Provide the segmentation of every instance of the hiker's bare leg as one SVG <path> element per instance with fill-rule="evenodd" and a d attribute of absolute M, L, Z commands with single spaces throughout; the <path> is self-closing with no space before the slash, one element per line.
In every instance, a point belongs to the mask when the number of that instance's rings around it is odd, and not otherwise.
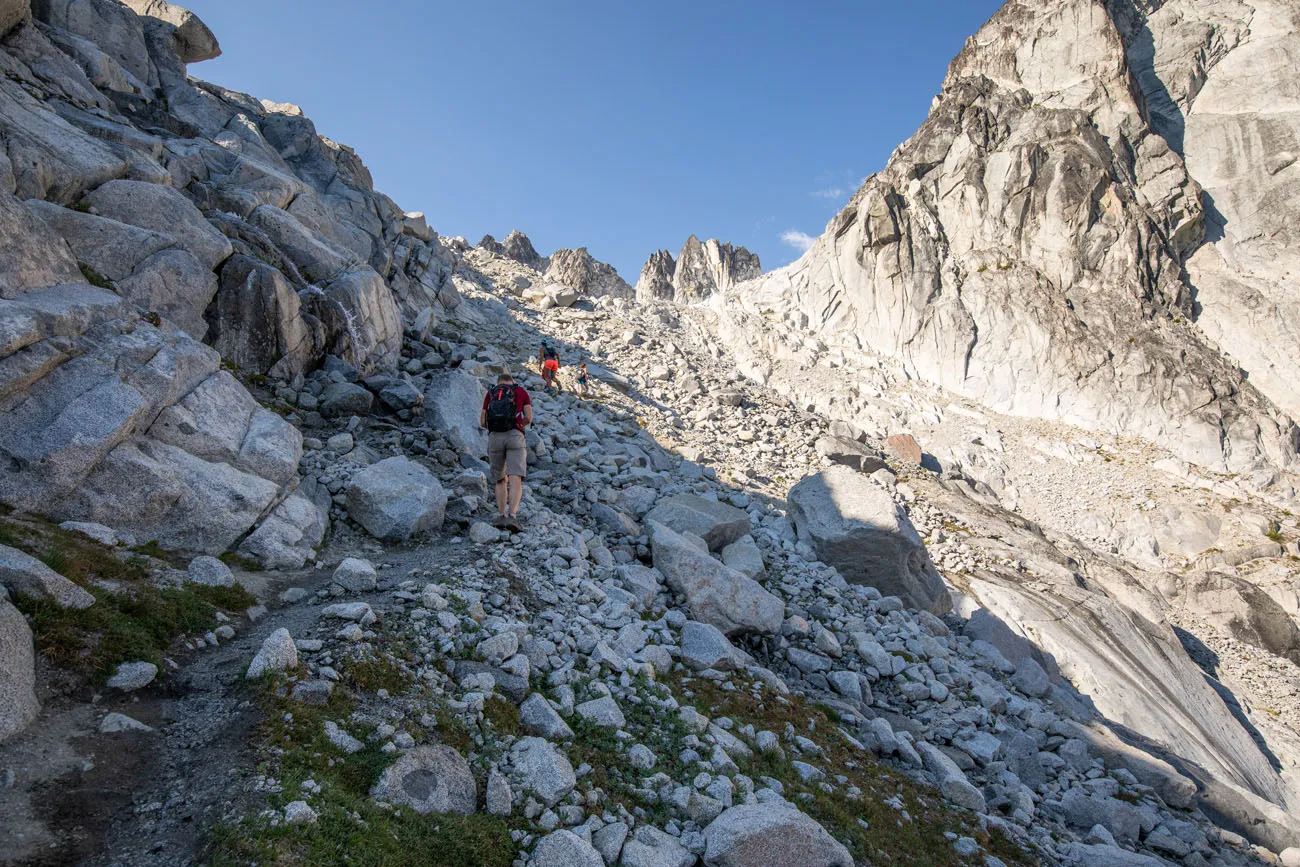
<path fill-rule="evenodd" d="M 503 515 L 507 515 L 507 477 L 503 476 L 496 484 L 495 488 L 495 492 L 498 514 Z"/>
<path fill-rule="evenodd" d="M 522 497 L 522 477 L 516 476 L 509 476 L 509 515 L 512 517 L 517 517 L 520 504 Z"/>

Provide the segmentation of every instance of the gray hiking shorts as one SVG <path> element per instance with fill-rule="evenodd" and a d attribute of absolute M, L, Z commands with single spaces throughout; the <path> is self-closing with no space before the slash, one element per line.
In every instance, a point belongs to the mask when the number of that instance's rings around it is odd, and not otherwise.
<path fill-rule="evenodd" d="M 516 430 L 506 432 L 490 432 L 488 436 L 489 482 L 495 484 L 507 476 L 526 477 L 527 450 L 524 432 Z"/>

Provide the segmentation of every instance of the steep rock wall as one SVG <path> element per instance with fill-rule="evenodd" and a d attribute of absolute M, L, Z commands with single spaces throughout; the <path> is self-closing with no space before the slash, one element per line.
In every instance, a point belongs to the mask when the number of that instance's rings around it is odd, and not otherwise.
<path fill-rule="evenodd" d="M 926 122 L 856 194 L 807 253 L 792 265 L 740 286 L 728 299 L 739 315 L 761 315 L 899 359 L 908 372 L 1002 412 L 1064 420 L 1084 427 L 1143 436 L 1203 466 L 1232 471 L 1295 467 L 1300 431 L 1195 322 L 1202 300 L 1184 278 L 1185 262 L 1205 241 L 1206 217 L 1199 188 L 1176 151 L 1148 123 L 1144 95 L 1132 72 L 1116 15 L 1098 0 L 1044 4 L 1011 0 L 971 39 L 956 58 Z"/>

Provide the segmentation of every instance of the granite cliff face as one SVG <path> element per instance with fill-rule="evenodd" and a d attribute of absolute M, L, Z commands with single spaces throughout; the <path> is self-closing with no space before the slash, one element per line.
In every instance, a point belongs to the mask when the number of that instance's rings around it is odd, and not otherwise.
<path fill-rule="evenodd" d="M 1294 278 L 1269 279 L 1295 262 L 1284 202 L 1296 169 L 1283 165 L 1294 134 L 1293 83 L 1277 82 L 1281 114 L 1264 116 L 1258 101 L 1274 97 L 1240 70 L 1290 56 L 1297 44 L 1294 12 L 1281 5 L 1233 3 L 1226 18 L 1216 3 L 1123 4 L 1084 0 L 1047 4 L 1010 0 L 967 44 L 954 61 L 926 122 L 854 196 L 803 258 L 735 292 L 735 316 L 754 315 L 900 361 L 908 373 L 1002 412 L 1061 420 L 1096 430 L 1142 436 L 1199 465 L 1234 472 L 1259 471 L 1262 485 L 1276 469 L 1295 468 L 1300 433 L 1285 411 L 1294 405 L 1294 379 L 1279 375 L 1283 358 L 1296 358 L 1290 303 L 1295 304 Z M 737 338 L 757 346 L 754 329 L 737 327 Z"/>
<path fill-rule="evenodd" d="M 1185 262 L 1198 327 L 1247 371 L 1250 382 L 1293 418 L 1300 416 L 1300 378 L 1294 374 L 1300 346 L 1300 271 L 1296 268 L 1300 239 L 1294 222 L 1300 197 L 1300 84 L 1292 72 L 1300 61 L 1300 12 L 1293 3 L 1262 1 L 1217 3 L 1198 0 L 1159 3 L 1113 3 L 1115 18 L 1125 43 L 1129 65 L 1149 109 L 1151 125 L 1184 160 L 1188 171 L 1202 188 L 1206 214 L 1206 241 Z"/>
<path fill-rule="evenodd" d="M 644 266 L 634 293 L 639 301 L 663 300 L 679 304 L 691 304 L 728 290 L 738 283 L 760 276 L 762 272 L 758 257 L 743 247 L 738 247 L 712 239 L 701 243 L 696 236 L 691 234 L 675 260 L 667 250 L 660 250 L 651 255 Z"/>

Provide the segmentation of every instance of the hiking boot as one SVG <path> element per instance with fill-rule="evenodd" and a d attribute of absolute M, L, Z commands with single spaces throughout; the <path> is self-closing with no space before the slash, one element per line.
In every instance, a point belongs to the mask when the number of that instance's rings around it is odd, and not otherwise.
<path fill-rule="evenodd" d="M 501 525 L 504 529 L 508 530 L 512 534 L 521 532 L 522 528 L 517 517 L 506 517 Z"/>

